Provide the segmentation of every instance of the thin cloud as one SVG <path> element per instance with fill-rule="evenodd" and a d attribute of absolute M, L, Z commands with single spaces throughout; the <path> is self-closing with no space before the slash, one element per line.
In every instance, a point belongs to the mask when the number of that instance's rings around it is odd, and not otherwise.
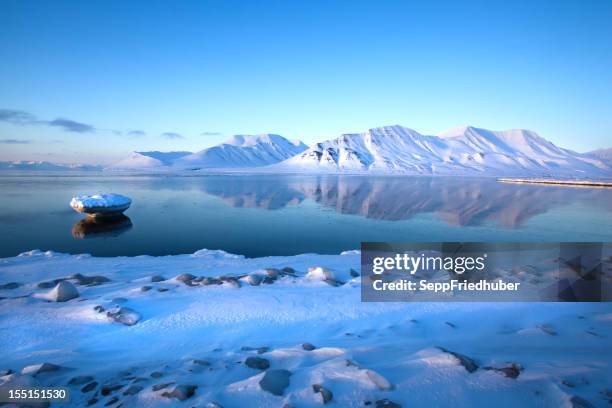
<path fill-rule="evenodd" d="M 127 136 L 134 137 L 142 137 L 146 136 L 146 132 L 142 130 L 132 130 L 128 132 L 127 131 Z"/>
<path fill-rule="evenodd" d="M 15 139 L 0 139 L 0 144 L 29 144 L 30 142 L 29 140 Z"/>
<path fill-rule="evenodd" d="M 165 132 L 161 134 L 161 136 L 167 139 L 173 140 L 174 139 L 186 139 L 181 134 L 173 132 Z"/>
<path fill-rule="evenodd" d="M 62 128 L 64 131 L 78 133 L 92 133 L 96 131 L 96 129 L 94 126 L 75 121 L 69 119 L 61 118 L 57 118 L 57 119 L 47 122 L 48 126 L 58 127 Z"/>
<path fill-rule="evenodd" d="M 27 112 L 19 110 L 7 109 L 0 109 L 0 121 L 7 122 L 12 124 L 23 125 L 36 124 L 37 120 L 35 116 Z"/>
<path fill-rule="evenodd" d="M 53 120 L 40 120 L 34 115 L 26 111 L 10 109 L 0 109 L 0 122 L 5 122 L 17 125 L 25 126 L 28 125 L 45 125 L 54 127 L 58 127 L 67 132 L 80 133 L 94 133 L 97 129 L 92 125 L 87 124 L 69 119 L 63 118 L 57 118 Z"/>
<path fill-rule="evenodd" d="M 199 134 L 202 136 L 217 136 L 223 134 L 220 132 L 210 131 L 206 131 Z"/>

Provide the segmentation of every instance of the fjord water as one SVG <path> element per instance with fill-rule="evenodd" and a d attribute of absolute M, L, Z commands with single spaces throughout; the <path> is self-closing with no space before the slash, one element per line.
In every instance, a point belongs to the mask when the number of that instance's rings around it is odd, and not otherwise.
<path fill-rule="evenodd" d="M 493 179 L 429 177 L 219 175 L 192 177 L 166 176 L 113 176 L 97 175 L 13 175 L 0 177 L 0 257 L 9 257 L 33 249 L 73 253 L 89 253 L 99 256 L 185 254 L 204 248 L 222 250 L 251 257 L 308 253 L 336 254 L 345 250 L 358 249 L 362 241 L 418 242 L 423 241 L 522 241 L 538 242 L 575 241 L 612 241 L 612 189 L 606 189 L 500 183 Z M 134 202 L 124 217 L 105 223 L 94 222 L 73 211 L 68 205 L 73 195 L 112 192 L 130 196 Z"/>

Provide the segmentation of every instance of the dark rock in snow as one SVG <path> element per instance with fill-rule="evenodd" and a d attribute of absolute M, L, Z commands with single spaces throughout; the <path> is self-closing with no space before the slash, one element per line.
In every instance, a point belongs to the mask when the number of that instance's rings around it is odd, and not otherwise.
<path fill-rule="evenodd" d="M 577 396 L 572 396 L 570 400 L 571 404 L 572 404 L 572 408 L 595 408 L 595 406 L 585 399 L 581 397 Z"/>
<path fill-rule="evenodd" d="M 87 406 L 90 406 L 96 404 L 98 401 L 98 399 L 94 397 L 94 398 L 89 399 L 87 402 Z"/>
<path fill-rule="evenodd" d="M 81 388 L 81 392 L 83 393 L 87 393 L 92 391 L 98 386 L 98 382 L 94 381 L 90 383 Z"/>
<path fill-rule="evenodd" d="M 545 325 L 541 325 L 535 326 L 543 332 L 547 334 L 552 336 L 556 336 L 557 334 L 557 333 L 552 326 L 544 324 Z"/>
<path fill-rule="evenodd" d="M 154 372 L 153 372 L 149 375 L 153 378 L 161 378 L 164 374 L 162 372 L 156 371 Z"/>
<path fill-rule="evenodd" d="M 104 404 L 105 406 L 109 406 L 114 404 L 118 402 L 119 400 L 119 398 L 115 396 L 109 400 L 109 401 Z"/>
<path fill-rule="evenodd" d="M 375 403 L 375 408 L 401 408 L 401 405 L 387 399 L 383 399 L 381 400 L 377 400 Z"/>
<path fill-rule="evenodd" d="M 69 279 L 76 280 L 78 285 L 94 286 L 109 282 L 111 280 L 103 276 L 86 276 L 78 273 L 69 277 Z"/>
<path fill-rule="evenodd" d="M 146 292 L 152 289 L 152 286 L 144 285 L 146 286 L 142 286 L 140 289 L 141 292 Z"/>
<path fill-rule="evenodd" d="M 206 361 L 206 360 L 195 359 L 191 362 L 194 364 L 204 366 L 209 366 L 211 365 L 210 362 Z"/>
<path fill-rule="evenodd" d="M 249 274 L 251 275 L 247 275 L 246 280 L 251 286 L 259 286 L 263 279 L 261 275 L 255 274 Z"/>
<path fill-rule="evenodd" d="M 479 366 L 478 365 L 474 360 L 462 354 L 450 351 L 443 348 L 442 347 L 438 347 L 440 350 L 446 353 L 450 354 L 455 357 L 462 366 L 470 373 L 472 373 L 477 370 Z"/>
<path fill-rule="evenodd" d="M 175 279 L 179 281 L 180 281 L 189 286 L 193 286 L 192 281 L 196 278 L 194 275 L 187 273 L 186 273 L 178 275 Z"/>
<path fill-rule="evenodd" d="M 141 319 L 141 315 L 132 309 L 125 307 L 117 307 L 107 312 L 107 317 L 118 323 L 122 323 L 122 324 L 130 326 L 134 325 Z"/>
<path fill-rule="evenodd" d="M 516 379 L 520 374 L 522 370 L 522 366 L 518 364 L 514 363 L 513 362 L 510 366 L 498 368 L 494 367 L 484 367 L 485 370 L 492 370 L 496 372 L 500 373 L 509 378 Z"/>
<path fill-rule="evenodd" d="M 0 289 L 6 289 L 8 290 L 15 289 L 21 286 L 21 284 L 17 282 L 11 282 L 4 284 L 0 285 Z"/>
<path fill-rule="evenodd" d="M 158 288 L 157 291 L 160 292 L 166 292 L 170 290 L 167 288 Z"/>
<path fill-rule="evenodd" d="M 167 383 L 162 383 L 151 386 L 153 391 L 158 391 L 162 389 L 164 389 L 174 384 L 174 382 L 169 382 Z"/>
<path fill-rule="evenodd" d="M 259 382 L 260 387 L 264 390 L 278 396 L 283 395 L 284 390 L 289 386 L 291 373 L 290 371 L 283 369 L 275 369 L 266 371 L 264 376 Z"/>
<path fill-rule="evenodd" d="M 294 268 L 290 267 L 285 267 L 281 269 L 281 272 L 285 273 L 283 274 L 295 275 L 296 272 Z"/>
<path fill-rule="evenodd" d="M 45 289 L 49 288 L 52 288 L 58 284 L 60 282 L 66 280 L 62 278 L 59 279 L 55 279 L 50 281 L 41 282 L 36 285 L 38 286 L 36 287 Z"/>
<path fill-rule="evenodd" d="M 126 389 L 123 393 L 123 395 L 134 395 L 142 391 L 143 387 L 138 385 L 132 385 Z"/>
<path fill-rule="evenodd" d="M 194 395 L 195 391 L 198 387 L 194 385 L 177 385 L 172 392 L 165 392 L 161 395 L 168 398 L 175 398 L 181 401 L 183 401 L 190 398 Z"/>
<path fill-rule="evenodd" d="M 225 277 L 220 279 L 222 280 L 222 281 L 235 288 L 239 288 L 241 287 L 241 283 L 240 282 L 237 278 L 233 277 Z"/>
<path fill-rule="evenodd" d="M 245 362 L 245 366 L 246 365 L 250 368 L 258 369 L 261 370 L 265 370 L 269 368 L 270 364 L 268 360 L 260 357 L 248 357 Z"/>
<path fill-rule="evenodd" d="M 123 388 L 124 385 L 120 384 L 113 384 L 111 385 L 103 386 L 100 391 L 101 395 L 105 396 L 109 395 L 114 392 L 122 388 Z"/>
<path fill-rule="evenodd" d="M 353 277 L 358 277 L 360 276 L 359 272 L 358 272 L 351 268 L 350 271 L 350 276 Z"/>
<path fill-rule="evenodd" d="M 314 392 L 316 393 L 320 393 L 323 401 L 323 404 L 326 404 L 331 401 L 333 397 L 333 393 L 331 391 L 319 384 L 314 384 L 312 387 Z"/>
<path fill-rule="evenodd" d="M 309 343 L 303 343 L 302 346 L 303 349 L 307 351 L 311 351 L 316 349 L 316 348 L 313 344 Z"/>
<path fill-rule="evenodd" d="M 150 278 L 150 281 L 154 283 L 159 282 L 165 281 L 166 280 L 163 276 L 157 275 L 155 275 Z"/>
<path fill-rule="evenodd" d="M 220 279 L 208 277 L 202 278 L 201 285 L 207 286 L 210 285 L 220 285 L 223 283 Z"/>
<path fill-rule="evenodd" d="M 94 378 L 91 376 L 76 376 L 78 377 L 73 377 L 68 383 L 68 384 L 73 385 L 80 385 L 88 383 L 92 381 L 93 381 Z"/>
<path fill-rule="evenodd" d="M 13 372 L 13 370 L 11 369 L 2 369 L 4 370 L 0 370 L 0 377 L 12 374 Z"/>
<path fill-rule="evenodd" d="M 94 307 L 94 310 L 99 313 L 101 313 L 105 311 L 105 308 L 103 306 L 99 305 L 98 305 Z"/>

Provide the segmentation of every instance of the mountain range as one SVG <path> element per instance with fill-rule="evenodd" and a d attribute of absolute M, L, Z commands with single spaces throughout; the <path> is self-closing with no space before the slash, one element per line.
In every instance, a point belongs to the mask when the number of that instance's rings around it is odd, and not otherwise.
<path fill-rule="evenodd" d="M 601 149 L 587 153 L 579 153 L 559 147 L 532 131 L 520 129 L 495 131 L 469 126 L 456 127 L 438 135 L 424 135 L 410 128 L 397 125 L 373 128 L 361 133 L 348 133 L 309 147 L 300 141 L 292 141 L 276 134 L 246 135 L 235 135 L 222 143 L 194 153 L 185 151 L 162 152 L 156 151 L 134 151 L 126 158 L 105 168 L 105 171 L 126 172 L 200 172 L 221 171 L 259 173 L 333 174 L 337 173 L 364 174 L 449 175 L 508 177 L 547 177 L 612 179 L 612 149 Z M 82 166 L 70 167 L 44 162 L 2 162 L 0 169 L 31 170 L 99 170 L 98 166 Z"/>
<path fill-rule="evenodd" d="M 326 173 L 346 172 L 351 173 L 384 173 L 438 175 L 532 176 L 575 177 L 611 177 L 612 173 L 610 166 L 596 157 L 578 153 L 558 147 L 531 131 L 518 129 L 502 131 L 493 131 L 467 126 L 452 129 L 438 136 L 423 135 L 411 129 L 400 126 L 389 126 L 370 129 L 364 133 L 344 134 L 338 138 L 319 143 L 294 157 L 272 167 L 278 171 L 292 171 Z"/>

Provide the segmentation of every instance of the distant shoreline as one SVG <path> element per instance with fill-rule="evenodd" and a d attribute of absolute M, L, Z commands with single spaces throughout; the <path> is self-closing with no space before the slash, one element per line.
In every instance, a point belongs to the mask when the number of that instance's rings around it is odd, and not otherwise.
<path fill-rule="evenodd" d="M 612 182 L 596 181 L 580 181 L 566 180 L 544 179 L 527 179 L 501 178 L 497 178 L 497 181 L 502 182 L 510 183 L 529 184 L 538 184 L 561 185 L 579 187 L 593 187 L 608 188 L 612 188 Z"/>

